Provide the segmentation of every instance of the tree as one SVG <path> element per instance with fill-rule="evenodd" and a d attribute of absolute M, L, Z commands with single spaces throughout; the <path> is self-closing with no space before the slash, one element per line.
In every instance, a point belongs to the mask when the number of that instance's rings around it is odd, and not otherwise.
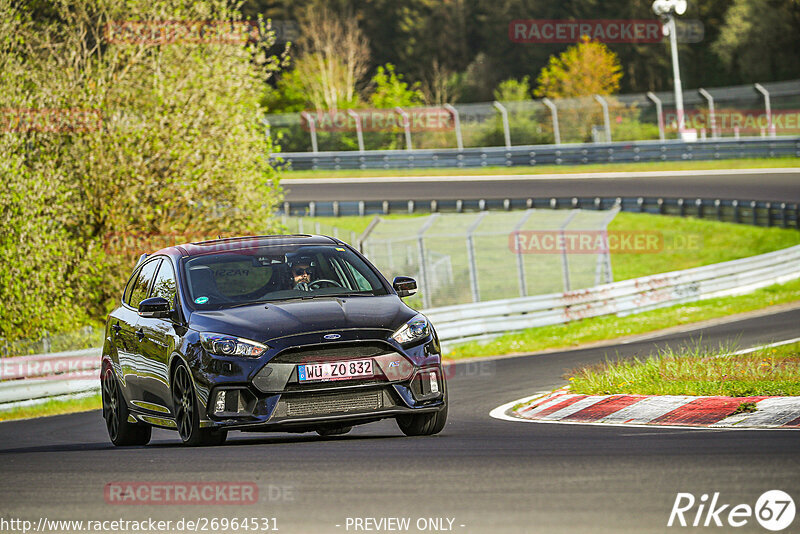
<path fill-rule="evenodd" d="M 397 106 L 406 107 L 418 106 L 424 104 L 424 96 L 419 88 L 419 83 L 416 83 L 410 87 L 408 83 L 403 80 L 403 75 L 395 72 L 395 66 L 388 62 L 385 66 L 379 66 L 375 75 L 371 80 L 371 84 L 374 88 L 369 98 L 371 105 L 376 108 L 393 108 Z"/>
<path fill-rule="evenodd" d="M 616 55 L 602 43 L 590 41 L 585 35 L 581 42 L 569 48 L 557 57 L 551 56 L 549 63 L 540 73 L 537 79 L 538 87 L 535 92 L 536 96 L 554 98 L 567 98 L 591 95 L 613 95 L 619 88 L 620 80 L 622 76 L 620 63 Z"/>
<path fill-rule="evenodd" d="M 369 69 L 369 49 L 367 41 L 352 13 L 339 14 L 326 5 L 321 6 L 309 5 L 303 14 L 301 25 L 302 36 L 300 40 L 304 53 L 295 65 L 299 77 L 305 85 L 309 100 L 317 110 L 336 110 L 341 107 L 351 107 L 358 99 L 357 87 Z"/>
<path fill-rule="evenodd" d="M 428 105 L 441 105 L 447 103 L 452 103 L 458 100 L 460 96 L 459 87 L 461 76 L 445 67 L 436 59 L 434 59 L 422 87 L 422 91 L 425 97 L 425 100 Z"/>
<path fill-rule="evenodd" d="M 0 263 L 0 335 L 9 339 L 33 335 L 46 327 L 72 328 L 87 320 L 101 318 L 119 295 L 134 254 L 152 250 L 117 250 L 112 245 L 125 235 L 164 236 L 189 233 L 208 235 L 264 232 L 275 226 L 271 214 L 281 197 L 277 176 L 268 159 L 272 148 L 264 134 L 258 97 L 265 78 L 281 65 L 280 58 L 265 54 L 267 45 L 217 41 L 164 43 L 146 39 L 109 40 L 108 23 L 130 20 L 158 24 L 168 12 L 170 21 L 238 21 L 240 16 L 223 0 L 194 4 L 170 0 L 59 0 L 25 5 L 11 0 L 0 0 L 0 110 L 23 117 L 36 115 L 45 121 L 45 125 L 25 125 L 18 121 L 0 133 L 0 212 L 2 216 Z M 82 109 L 97 120 L 75 126 L 66 115 Z"/>
<path fill-rule="evenodd" d="M 531 92 L 529 76 L 524 76 L 521 80 L 511 79 L 505 80 L 499 84 L 497 88 L 494 92 L 494 100 L 504 102 L 529 100 L 531 97 Z"/>
<path fill-rule="evenodd" d="M 800 3 L 796 0 L 735 0 L 727 12 L 719 36 L 712 47 L 727 68 L 738 73 L 742 81 L 750 82 L 794 78 L 800 71 L 800 59 L 796 51 L 800 48 Z"/>

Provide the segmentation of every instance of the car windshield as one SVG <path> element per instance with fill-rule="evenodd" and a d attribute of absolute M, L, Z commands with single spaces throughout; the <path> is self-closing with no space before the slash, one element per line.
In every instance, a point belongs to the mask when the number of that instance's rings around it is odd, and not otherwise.
<path fill-rule="evenodd" d="M 384 295 L 388 293 L 378 275 L 358 256 L 346 247 L 321 245 L 310 246 L 288 245 L 229 250 L 192 257 L 184 262 L 183 266 L 189 298 L 197 309 L 214 309 L 280 300 L 352 295 Z"/>

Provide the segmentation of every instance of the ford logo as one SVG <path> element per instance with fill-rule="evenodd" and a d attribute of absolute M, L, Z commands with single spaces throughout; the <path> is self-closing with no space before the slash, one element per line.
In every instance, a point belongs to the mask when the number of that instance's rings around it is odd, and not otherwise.
<path fill-rule="evenodd" d="M 340 338 L 342 336 L 339 334 L 328 334 L 323 336 L 323 338 L 326 340 L 335 340 Z"/>

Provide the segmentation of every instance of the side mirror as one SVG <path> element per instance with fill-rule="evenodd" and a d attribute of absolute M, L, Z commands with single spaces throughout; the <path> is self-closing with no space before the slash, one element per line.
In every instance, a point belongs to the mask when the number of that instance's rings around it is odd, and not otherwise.
<path fill-rule="evenodd" d="M 404 276 L 399 276 L 394 278 L 392 286 L 397 293 L 399 297 L 407 297 L 415 294 L 417 289 L 417 285 L 416 281 L 412 278 Z"/>
<path fill-rule="evenodd" d="M 149 318 L 168 318 L 171 314 L 171 307 L 169 301 L 162 297 L 152 297 L 142 301 L 139 305 L 138 310 L 139 316 Z"/>

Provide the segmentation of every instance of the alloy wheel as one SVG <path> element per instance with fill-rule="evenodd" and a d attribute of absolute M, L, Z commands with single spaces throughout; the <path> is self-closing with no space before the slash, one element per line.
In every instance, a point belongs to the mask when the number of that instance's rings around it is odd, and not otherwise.
<path fill-rule="evenodd" d="M 181 439 L 186 442 L 192 437 L 195 402 L 194 393 L 191 381 L 187 371 L 185 367 L 181 366 L 176 372 L 173 390 L 173 401 L 176 408 L 176 421 Z"/>

